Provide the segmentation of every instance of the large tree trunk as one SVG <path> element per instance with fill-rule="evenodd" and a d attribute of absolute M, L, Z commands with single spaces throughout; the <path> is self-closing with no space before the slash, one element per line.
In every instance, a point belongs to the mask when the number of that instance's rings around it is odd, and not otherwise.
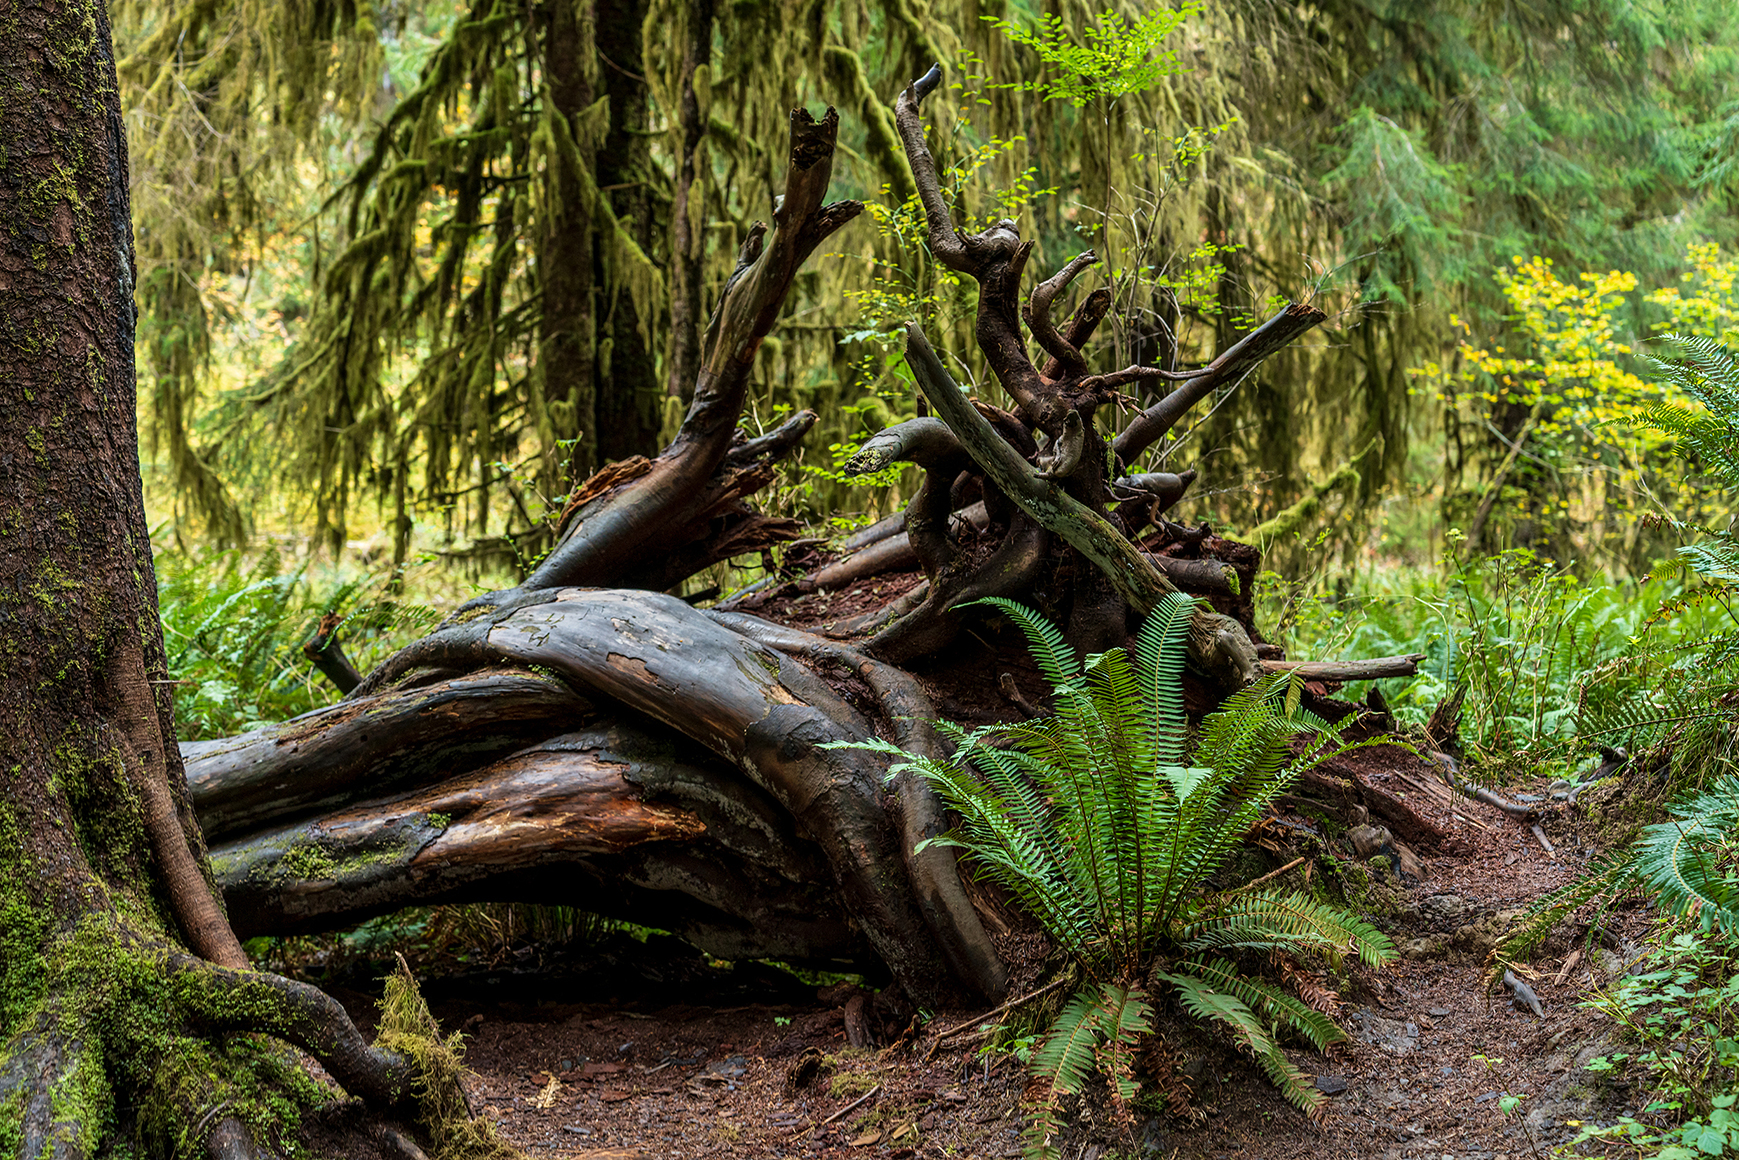
<path fill-rule="evenodd" d="M 55 4 L 10 6 L 0 56 L 8 92 L 0 107 L 0 379 L 0 614 L 5 662 L 0 668 L 0 763 L 7 783 L 0 813 L 0 1037 L 0 1134 L 22 1158 L 197 1154 L 236 1158 L 283 1153 L 290 1142 L 290 1110 L 349 1092 L 390 1116 L 412 1113 L 409 1059 L 368 1046 L 335 1002 L 311 987 L 251 971 L 217 901 L 177 752 L 141 490 L 135 419 L 133 267 L 125 149 L 106 10 L 98 0 L 64 0 Z M 290 1044 L 319 1059 L 330 1079 L 311 1080 Z"/>

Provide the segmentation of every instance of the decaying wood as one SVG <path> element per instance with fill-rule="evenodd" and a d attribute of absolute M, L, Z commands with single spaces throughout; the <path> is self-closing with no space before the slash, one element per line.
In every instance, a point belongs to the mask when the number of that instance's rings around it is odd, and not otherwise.
<path fill-rule="evenodd" d="M 1196 375 L 1148 408 L 1121 432 L 1112 445 L 1120 460 L 1129 464 L 1146 449 L 1169 432 L 1190 408 L 1214 391 L 1239 380 L 1271 356 L 1323 321 L 1327 315 L 1306 304 L 1290 303 L 1206 366 Z"/>
<path fill-rule="evenodd" d="M 692 501 L 706 489 L 732 446 L 756 350 L 773 325 L 793 278 L 814 248 L 863 210 L 857 201 L 825 202 L 839 120 L 831 107 L 819 122 L 801 108 L 792 111 L 788 172 L 771 234 L 758 222 L 744 241 L 739 263 L 707 327 L 692 402 L 677 436 L 644 473 L 580 506 L 569 519 L 560 542 L 522 586 L 532 588 L 613 582 L 677 523 L 692 517 Z"/>
<path fill-rule="evenodd" d="M 611 913 L 610 880 L 675 892 L 662 908 L 638 893 L 633 903 L 679 914 L 683 930 L 703 945 L 730 935 L 740 956 L 825 959 L 872 952 L 890 966 L 913 995 L 940 999 L 959 979 L 994 997 L 1006 984 L 944 849 L 912 854 L 916 841 L 941 832 L 941 811 L 924 783 L 897 785 L 895 818 L 883 806 L 880 759 L 824 744 L 867 740 L 876 727 L 797 661 L 673 597 L 641 591 L 564 589 L 483 597 L 373 672 L 351 700 L 285 727 L 224 744 L 188 748 L 194 798 L 220 836 L 246 817 L 253 833 L 216 854 L 237 909 L 283 922 L 385 909 L 417 896 L 475 897 L 480 878 L 497 886 L 529 867 L 608 863 L 609 873 L 570 882 L 569 902 Z M 520 721 L 469 723 L 487 739 L 486 755 L 517 733 L 520 747 L 468 776 L 415 788 L 382 807 L 324 813 L 334 777 L 355 778 L 343 758 L 386 765 L 382 786 L 403 785 L 402 769 L 371 748 L 401 742 L 391 723 L 428 718 L 432 697 L 463 710 L 466 691 L 487 682 L 519 685 Z M 688 774 L 668 755 L 664 802 L 633 803 L 624 761 L 625 741 L 606 753 L 598 738 L 565 736 L 593 704 L 615 704 L 610 727 L 622 736 L 621 708 L 657 723 L 705 751 Z M 857 665 L 915 746 L 933 714 L 909 677 L 865 657 Z M 768 625 L 785 646 L 854 659 L 837 645 Z M 250 756 L 278 746 L 263 786 Z M 532 720 L 559 739 L 523 748 Z M 292 805 L 262 792 L 285 782 L 299 787 Z M 298 810 L 305 816 L 269 832 L 260 825 Z M 478 669 L 475 676 L 429 682 L 428 674 Z M 808 930 L 780 901 L 818 916 Z M 831 906 L 806 887 L 821 887 L 839 900 Z M 746 775 L 748 787 L 733 794 L 722 787 Z M 460 714 L 449 713 L 446 728 L 465 730 Z M 433 751 L 453 753 L 450 736 Z"/>
<path fill-rule="evenodd" d="M 341 693 L 348 694 L 361 682 L 362 677 L 344 650 L 336 633 L 345 620 L 340 614 L 328 613 L 320 619 L 313 634 L 301 647 L 303 654 Z"/>
<path fill-rule="evenodd" d="M 887 761 L 848 746 L 888 735 L 909 751 L 945 758 L 930 700 L 901 665 L 938 655 L 961 634 L 971 601 L 1047 593 L 1073 645 L 1086 652 L 1119 644 L 1166 593 L 1182 589 L 1216 602 L 1191 625 L 1192 666 L 1223 690 L 1286 667 L 1324 681 L 1393 675 L 1413 657 L 1335 664 L 1257 661 L 1248 591 L 1260 554 L 1164 519 L 1196 474 L 1132 470 L 1133 459 L 1211 390 L 1232 384 L 1323 318 L 1311 306 L 1291 305 L 1201 369 L 1175 373 L 1141 365 L 1093 375 L 1086 347 L 1112 300 L 1097 288 L 1059 325 L 1052 318 L 1062 296 L 1096 261 L 1083 253 L 1021 297 L 1031 245 L 1007 219 L 977 233 L 957 231 L 925 140 L 919 105 L 941 82 L 936 68 L 900 94 L 894 114 L 939 261 L 978 283 L 977 345 L 1013 410 L 963 395 L 914 324 L 906 355 L 930 413 L 874 434 L 846 466 L 859 473 L 911 462 L 924 474 L 906 509 L 847 539 L 839 557 L 809 574 L 767 579 L 708 613 L 664 592 L 711 564 L 799 537 L 796 523 L 767 517 L 746 503 L 815 422 L 807 411 L 753 439 L 737 431 L 754 357 L 805 258 L 863 207 L 826 200 L 838 119 L 793 111 L 786 188 L 768 229 L 754 225 L 700 344 L 691 406 L 674 441 L 656 457 L 608 466 L 575 489 L 556 548 L 520 587 L 477 598 L 363 678 L 346 672 L 330 625 L 308 655 L 352 687 L 339 705 L 236 738 L 185 747 L 190 784 L 234 925 L 246 934 L 336 927 L 412 903 L 497 899 L 560 903 L 663 927 L 723 957 L 886 965 L 913 999 L 930 1006 L 968 990 L 994 1002 L 1007 993 L 1008 977 L 949 847 L 923 844 L 947 827 L 937 795 L 908 772 L 883 785 Z M 893 568 L 923 570 L 924 580 L 887 604 L 802 632 L 745 614 L 778 595 L 836 589 Z M 1309 776 L 1354 796 L 1419 845 L 1442 839 L 1393 793 L 1322 770 Z M 1096 413 L 1130 383 L 1180 382 L 1108 447 Z M 1013 707 L 1029 717 L 1039 711 L 1008 681 Z M 1034 364 L 1022 321 L 1047 357 Z"/>

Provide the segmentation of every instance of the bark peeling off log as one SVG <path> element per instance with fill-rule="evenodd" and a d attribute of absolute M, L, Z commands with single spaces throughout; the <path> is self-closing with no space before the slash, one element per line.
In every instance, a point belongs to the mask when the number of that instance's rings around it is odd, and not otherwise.
<path fill-rule="evenodd" d="M 214 841 L 279 820 L 341 805 L 355 797 L 358 779 L 366 779 L 373 795 L 463 769 L 505 754 L 554 731 L 582 725 L 592 712 L 592 706 L 556 679 L 530 672 L 506 672 L 456 678 L 425 687 L 393 690 L 379 696 L 347 701 L 237 737 L 181 745 L 191 793 L 208 840 Z"/>

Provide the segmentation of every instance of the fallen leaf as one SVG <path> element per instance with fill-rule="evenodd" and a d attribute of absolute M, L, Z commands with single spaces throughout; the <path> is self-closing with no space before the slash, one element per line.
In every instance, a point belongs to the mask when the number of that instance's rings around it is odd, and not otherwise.
<path fill-rule="evenodd" d="M 541 1110 L 546 1110 L 554 1106 L 557 1097 L 563 1086 L 558 1079 L 552 1076 L 536 1097 L 532 1101 L 532 1106 Z"/>
<path fill-rule="evenodd" d="M 848 1146 L 855 1147 L 864 1147 L 873 1145 L 881 1141 L 882 1134 L 879 1130 L 864 1134 L 850 1141 Z"/>
<path fill-rule="evenodd" d="M 632 1098 L 633 1092 L 618 1088 L 605 1088 L 600 1090 L 599 1095 L 601 1100 L 607 1103 L 620 1102 Z"/>
<path fill-rule="evenodd" d="M 588 1062 L 581 1069 L 581 1078 L 590 1079 L 604 1075 L 616 1074 L 625 1070 L 625 1065 L 617 1062 Z"/>
<path fill-rule="evenodd" d="M 943 1101 L 951 1103 L 963 1103 L 967 1102 L 967 1098 L 963 1093 L 956 1089 L 951 1089 L 941 1093 L 937 1098 Z"/>
<path fill-rule="evenodd" d="M 916 1123 L 912 1121 L 907 1121 L 896 1126 L 890 1133 L 888 1137 L 890 1142 L 898 1143 L 903 1140 L 915 1140 L 918 1135 L 918 1129 Z"/>

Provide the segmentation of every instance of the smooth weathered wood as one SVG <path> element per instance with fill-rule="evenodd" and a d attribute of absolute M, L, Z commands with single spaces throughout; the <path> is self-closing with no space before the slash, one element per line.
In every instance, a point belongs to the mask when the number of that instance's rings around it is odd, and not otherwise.
<path fill-rule="evenodd" d="M 1290 303 L 1207 365 L 1203 370 L 1141 413 L 1115 439 L 1112 446 L 1121 463 L 1131 464 L 1144 450 L 1170 431 L 1189 409 L 1213 391 L 1238 380 L 1326 318 L 1323 312 L 1306 304 Z"/>
<path fill-rule="evenodd" d="M 404 906 L 482 900 L 559 904 L 660 926 L 721 957 L 867 961 L 872 952 L 841 905 L 825 857 L 768 795 L 702 750 L 617 721 L 607 727 L 564 733 L 459 776 L 444 778 L 393 797 L 369 800 L 213 847 L 213 860 L 234 924 L 245 935 L 340 928 Z"/>
<path fill-rule="evenodd" d="M 821 748 L 824 743 L 861 741 L 875 735 L 875 725 L 802 665 L 671 596 L 643 591 L 562 589 L 542 592 L 510 591 L 479 599 L 372 673 L 347 705 L 366 713 L 375 699 L 412 693 L 398 684 L 420 673 L 467 668 L 520 668 L 551 675 L 587 702 L 650 718 L 697 743 L 766 793 L 821 850 L 843 904 L 871 946 L 913 995 L 937 1002 L 958 985 L 943 947 L 958 934 L 947 927 L 960 917 L 946 908 L 926 910 L 919 900 L 927 891 L 906 866 L 897 816 L 889 817 L 879 779 L 886 761 L 856 751 Z M 892 676 L 866 676 L 892 690 Z"/>
<path fill-rule="evenodd" d="M 182 745 L 188 785 L 208 840 L 216 841 L 286 819 L 318 813 L 354 800 L 360 786 L 375 797 L 428 780 L 443 771 L 457 772 L 498 758 L 559 729 L 578 727 L 592 716 L 592 706 L 560 681 L 533 672 L 508 670 L 467 675 L 347 701 L 240 736 Z"/>
<path fill-rule="evenodd" d="M 1419 662 L 1425 660 L 1425 653 L 1360 659 L 1347 661 L 1309 661 L 1263 660 L 1258 663 L 1264 672 L 1290 672 L 1306 680 L 1344 682 L 1415 676 Z"/>
<path fill-rule="evenodd" d="M 988 478 L 1035 522 L 1070 544 L 1104 574 L 1119 595 L 1140 615 L 1150 613 L 1164 595 L 1177 590 L 1152 561 L 1112 527 L 1108 520 L 1035 470 L 997 433 L 958 388 L 915 323 L 908 325 L 907 359 L 921 390 Z M 1235 620 L 1201 612 L 1191 633 L 1191 659 L 1208 674 L 1233 683 L 1247 683 L 1255 677 L 1255 649 Z"/>

